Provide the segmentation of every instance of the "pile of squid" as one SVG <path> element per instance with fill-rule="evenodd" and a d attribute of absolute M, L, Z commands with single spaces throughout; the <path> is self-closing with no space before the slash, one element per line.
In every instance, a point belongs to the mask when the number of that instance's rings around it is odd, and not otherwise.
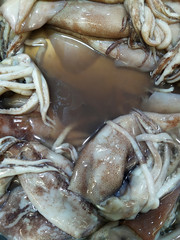
<path fill-rule="evenodd" d="M 8 108 L 1 106 L 0 113 L 0 158 L 0 233 L 9 240 L 16 239 L 62 240 L 83 238 L 92 240 L 105 239 L 141 239 L 145 240 L 178 238 L 179 216 L 180 168 L 180 119 L 179 94 L 169 93 L 174 90 L 172 84 L 180 81 L 180 1 L 142 0 L 98 0 L 90 1 L 78 0 L 68 1 L 7 0 L 1 1 L 0 14 L 0 95 L 16 99 Z M 51 114 L 49 87 L 38 66 L 47 44 L 45 39 L 31 39 L 31 33 L 43 27 L 50 28 L 67 35 L 73 36 L 101 54 L 114 59 L 116 66 L 124 66 L 134 68 L 142 71 L 149 72 L 157 88 L 161 87 L 161 92 L 156 92 L 149 98 L 144 106 L 145 111 L 134 109 L 128 114 L 108 121 L 81 145 L 77 147 L 65 141 L 73 126 L 63 126 L 61 121 Z M 39 46 L 36 64 L 24 51 L 24 46 Z M 170 88 L 162 90 L 166 82 Z M 49 143 L 40 141 L 41 138 L 48 139 Z M 176 222 L 177 228 L 172 231 L 172 226 Z M 161 111 L 161 107 L 166 109 L 166 114 Z M 156 105 L 156 95 L 160 102 Z M 173 111 L 169 104 L 173 105 Z"/>

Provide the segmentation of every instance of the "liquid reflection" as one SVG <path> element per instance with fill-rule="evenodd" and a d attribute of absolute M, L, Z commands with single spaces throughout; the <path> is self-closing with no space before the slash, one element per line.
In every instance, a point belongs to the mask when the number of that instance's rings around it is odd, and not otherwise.
<path fill-rule="evenodd" d="M 125 68 L 117 68 L 112 60 L 100 55 L 78 40 L 67 35 L 46 29 L 46 31 L 36 34 L 33 38 L 41 37 L 45 37 L 48 43 L 47 49 L 39 67 L 41 68 L 47 79 L 50 90 L 52 105 L 64 124 L 69 124 L 75 122 L 79 122 L 81 126 L 79 127 L 90 133 L 93 131 L 106 120 L 114 118 L 122 114 L 127 114 L 133 107 L 140 108 L 141 99 L 144 94 L 146 88 L 151 88 L 151 81 L 148 74 Z M 36 49 L 29 47 L 25 50 L 34 60 L 38 49 Z"/>

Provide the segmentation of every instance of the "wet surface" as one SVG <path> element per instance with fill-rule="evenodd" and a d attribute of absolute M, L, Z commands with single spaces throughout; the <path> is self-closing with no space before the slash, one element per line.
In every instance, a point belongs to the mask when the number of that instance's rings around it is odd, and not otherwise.
<path fill-rule="evenodd" d="M 111 119 L 123 114 L 127 114 L 133 108 L 139 108 L 146 89 L 151 87 L 152 81 L 150 78 L 148 73 L 143 73 L 132 69 L 124 68 L 117 68 L 112 60 L 97 53 L 79 41 L 67 35 L 62 34 L 49 30 L 39 33 L 35 37 L 45 37 L 48 43 L 48 47 L 42 60 L 37 62 L 39 66 L 42 70 L 48 82 L 50 90 L 52 106 L 55 111 L 59 116 L 63 124 L 67 125 L 74 122 L 79 123 L 81 129 L 83 129 L 89 133 L 91 133 L 106 120 Z M 37 52 L 37 48 L 28 47 L 26 50 L 29 55 L 34 58 Z"/>

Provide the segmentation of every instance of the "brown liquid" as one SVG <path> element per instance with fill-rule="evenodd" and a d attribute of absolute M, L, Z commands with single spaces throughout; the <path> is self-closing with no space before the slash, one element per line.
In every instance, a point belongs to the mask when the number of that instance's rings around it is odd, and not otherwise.
<path fill-rule="evenodd" d="M 40 66 L 47 79 L 50 90 L 52 105 L 55 110 L 58 114 L 62 122 L 66 125 L 75 122 L 80 122 L 80 128 L 90 133 L 94 131 L 101 123 L 108 119 L 112 119 L 120 115 L 129 113 L 134 108 L 140 108 L 141 101 L 146 89 L 151 87 L 151 81 L 148 73 L 143 73 L 132 69 L 115 67 L 114 61 L 99 54 L 75 39 L 67 36 L 56 33 L 51 30 L 48 30 L 44 33 L 39 33 L 33 37 L 45 36 L 48 41 L 48 47 L 44 57 L 40 64 Z M 26 52 L 34 59 L 36 51 L 31 48 L 27 48 Z"/>

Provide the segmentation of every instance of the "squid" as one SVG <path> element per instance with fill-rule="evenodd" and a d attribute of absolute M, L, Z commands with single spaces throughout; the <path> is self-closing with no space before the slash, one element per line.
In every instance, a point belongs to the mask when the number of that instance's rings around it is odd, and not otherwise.
<path fill-rule="evenodd" d="M 28 55 L 24 54 L 19 54 L 16 56 L 4 59 L 1 63 L 0 68 L 1 73 L 0 90 L 1 95 L 8 91 L 14 92 L 24 96 L 28 96 L 29 98 L 25 104 L 18 108 L 2 109 L 0 111 L 1 114 L 5 114 L 20 115 L 34 111 L 37 107 L 38 103 L 40 103 L 40 111 L 42 118 L 43 122 L 48 125 L 48 120 L 52 123 L 52 119 L 48 118 L 47 113 L 50 103 L 49 96 L 49 92 L 46 80 L 45 79 L 39 70 L 36 66 L 31 60 Z M 22 78 L 24 78 L 25 83 L 22 82 Z M 16 79 L 20 79 L 19 83 Z"/>
<path fill-rule="evenodd" d="M 137 110 L 128 115 L 122 116 L 112 121 L 108 121 L 105 127 L 101 129 L 99 133 L 85 145 L 79 157 L 72 152 L 74 151 L 69 151 L 69 157 L 64 157 L 59 149 L 61 141 L 61 136 L 50 149 L 35 140 L 28 142 L 11 136 L 3 137 L 0 142 L 2 159 L 0 166 L 0 185 L 1 201 L 4 202 L 2 211 L 0 215 L 1 226 L 0 231 L 10 239 L 21 231 L 18 226 L 26 226 L 25 222 L 28 217 L 28 212 L 35 212 L 36 217 L 43 226 L 51 229 L 49 239 L 51 239 L 51 233 L 58 231 L 62 239 L 85 237 L 90 235 L 97 230 L 108 221 L 126 220 L 133 219 L 140 213 L 144 214 L 150 210 L 155 209 L 159 209 L 160 200 L 177 187 L 180 181 L 179 176 L 179 143 L 175 140 L 179 138 L 178 131 L 174 130 L 179 128 L 180 117 L 179 114 L 172 114 L 144 113 Z M 28 207 L 24 209 L 21 215 L 16 216 L 12 219 L 12 223 L 7 223 L 6 197 L 7 195 L 6 191 L 14 176 L 18 176 L 18 180 L 21 186 L 12 192 L 12 197 L 17 197 L 15 201 L 16 208 L 20 208 L 18 197 L 28 199 Z M 92 239 L 97 239 L 100 230 L 92 235 Z M 180 192 L 176 190 L 176 196 L 176 200 Z M 22 233 L 25 234 L 30 234 L 29 230 Z M 42 236 L 47 237 L 43 232 L 40 232 Z M 113 226 L 119 227 L 115 221 Z M 30 221 L 33 227 L 34 221 Z M 126 225 L 131 226 L 127 221 Z M 38 229 L 41 230 L 41 224 Z M 9 233 L 6 228 L 10 229 Z M 111 144 L 107 143 L 109 140 Z M 82 176 L 84 180 L 82 183 Z"/>
<path fill-rule="evenodd" d="M 93 234 L 90 239 L 92 240 L 101 239 L 108 239 L 112 238 L 119 239 L 124 237 L 136 240 L 150 240 L 159 239 L 157 240 L 166 239 L 178 239 L 179 231 L 178 229 L 174 231 L 170 231 L 167 235 L 165 233 L 167 228 L 175 221 L 176 217 L 176 212 L 178 205 L 176 204 L 179 196 L 179 188 L 177 188 L 169 194 L 162 198 L 160 202 L 160 206 L 156 209 L 143 214 L 139 214 L 137 218 L 133 220 L 129 220 L 109 222 Z M 179 221 L 176 221 L 177 226 L 179 223 Z"/>
<path fill-rule="evenodd" d="M 170 201 L 171 208 L 166 209 L 163 220 L 164 225 L 171 213 L 176 210 L 179 194 L 180 172 L 180 130 L 180 117 L 178 105 L 179 94 L 171 94 L 161 88 L 165 83 L 173 84 L 180 80 L 180 73 L 179 69 L 180 61 L 180 5 L 179 1 L 129 0 L 80 0 L 40 1 L 8 0 L 1 3 L 0 10 L 0 33 L 2 37 L 0 44 L 0 92 L 1 98 L 0 119 L 1 125 L 0 138 L 0 232 L 9 240 L 16 238 L 45 239 L 57 239 L 61 240 L 87 238 L 94 239 L 107 238 L 111 237 L 111 230 L 116 237 L 119 230 L 133 239 L 135 230 L 137 239 L 148 240 L 138 231 L 141 218 L 152 216 L 152 212 L 160 216 L 162 212 L 160 208 Z M 53 38 L 63 33 L 66 37 L 72 36 L 90 49 L 114 60 L 116 65 L 129 67 L 150 73 L 158 92 L 153 93 L 144 105 L 144 111 L 136 109 L 126 115 L 108 121 L 82 144 L 78 145 L 77 149 L 69 142 L 64 142 L 68 134 L 72 132 L 74 125 L 65 126 L 53 111 L 50 105 L 51 101 L 48 84 L 41 70 L 41 65 L 48 43 L 44 38 L 31 39 L 31 32 L 43 28 L 46 33 L 51 28 L 56 34 L 49 36 L 48 40 L 53 44 Z M 35 62 L 24 51 L 25 46 L 34 46 L 39 47 Z M 173 99 L 173 104 L 178 106 L 169 111 L 169 103 L 160 101 L 157 109 L 153 107 L 158 99 L 165 95 L 165 99 Z M 155 234 L 152 230 L 151 239 L 155 238 L 162 226 L 157 222 Z M 175 90 L 171 85 L 169 92 Z M 171 200 L 167 200 L 169 195 L 173 196 Z M 32 235 L 37 228 L 37 234 Z"/>
<path fill-rule="evenodd" d="M 41 215 L 39 213 L 32 204 L 23 190 L 21 186 L 14 188 L 11 192 L 6 194 L 1 200 L 1 204 L 0 225 L 0 232 L 9 239 L 19 238 L 19 233 L 22 239 L 31 239 L 35 240 L 38 239 L 61 240 L 65 239 L 69 240 L 73 239 L 72 237 L 53 225 L 49 222 Z M 11 211 L 13 208 L 13 212 Z M 11 216 L 11 218 L 8 217 Z"/>
<path fill-rule="evenodd" d="M 34 0 L 31 0 L 27 3 L 23 1 L 19 0 L 14 1 L 10 0 L 11 1 L 6 1 L 1 7 L 1 11 L 3 15 L 8 21 L 10 25 L 14 32 L 18 34 L 21 32 L 31 31 L 35 29 L 39 28 L 45 24 L 50 18 L 61 10 L 65 5 L 65 1 L 57 1 L 46 2 Z M 38 17 L 41 16 L 41 18 Z"/>
<path fill-rule="evenodd" d="M 180 111 L 179 104 L 178 104 L 180 100 L 180 95 L 176 93 L 162 92 L 155 91 L 148 97 L 146 97 L 143 99 L 142 106 L 143 109 L 146 109 L 146 111 L 161 113 L 176 113 Z"/>
<path fill-rule="evenodd" d="M 18 226 L 22 221 L 21 216 L 25 215 L 35 207 L 39 219 L 39 213 L 46 219 L 47 224 L 41 220 L 40 224 L 44 224 L 48 229 L 51 224 L 59 229 L 64 232 L 64 236 L 69 235 L 76 238 L 85 237 L 95 231 L 102 223 L 101 217 L 97 215 L 97 210 L 92 205 L 76 194 L 67 189 L 73 168 L 73 163 L 67 158 L 62 155 L 51 150 L 37 142 L 31 142 L 21 141 L 10 136 L 1 139 L 1 154 L 3 154 L 4 158 L 1 162 L 0 167 L 0 183 L 8 178 L 10 182 L 14 176 L 18 176 L 19 181 L 24 191 L 20 190 L 20 200 L 17 196 L 16 208 L 20 207 L 25 210 L 19 216 L 15 216 L 14 222 L 6 224 L 6 221 L 1 227 L 2 234 L 7 234 L 4 229 Z M 21 206 L 19 202 L 24 195 L 26 195 L 28 200 L 28 206 Z M 5 221 L 2 219 L 7 219 L 6 215 L 9 213 L 2 209 L 0 216 L 1 221 Z M 9 182 L 6 183 L 6 188 L 0 184 L 1 188 L 2 198 L 4 195 L 8 186 Z M 21 229 L 15 229 L 16 234 L 20 234 Z M 36 224 L 33 220 L 31 224 Z M 70 154 L 73 160 L 73 154 Z M 41 226 L 37 231 L 40 231 Z"/>
<path fill-rule="evenodd" d="M 149 0 L 145 1 L 143 0 L 133 1 L 129 0 L 123 1 L 86 1 L 82 0 L 74 1 L 57 1 L 53 2 L 35 1 L 30 1 L 27 5 L 25 10 L 20 6 L 24 6 L 23 1 L 15 1 L 7 0 L 1 7 L 1 12 L 4 17 L 16 34 L 23 34 L 42 27 L 45 23 L 58 31 L 72 35 L 78 38 L 90 46 L 97 51 L 118 61 L 120 66 L 123 65 L 133 67 L 147 71 L 153 72 L 152 77 L 156 79 L 161 76 L 160 80 L 155 82 L 158 86 L 162 81 L 169 82 L 169 76 L 174 79 L 173 82 L 179 81 L 179 51 L 180 7 L 178 2 L 166 2 Z M 138 57 L 140 64 L 131 65 L 128 61 L 128 51 Z M 167 58 L 171 60 L 165 74 L 163 73 L 161 65 L 165 67 L 164 62 L 167 62 Z M 124 51 L 125 59 L 121 57 L 121 51 Z M 142 65 L 150 65 L 148 68 L 145 66 L 143 69 Z M 17 11 L 10 11 L 13 7 Z M 172 52 L 171 56 L 168 55 Z"/>
<path fill-rule="evenodd" d="M 132 219 L 136 217 L 139 212 L 148 212 L 149 210 L 156 209 L 159 205 L 159 200 L 177 186 L 180 180 L 179 167 L 179 142 L 175 139 L 180 137 L 170 133 L 172 129 L 179 129 L 180 118 L 180 114 L 168 114 L 144 113 L 137 110 L 128 115 L 122 116 L 112 121 L 108 121 L 105 126 L 83 149 L 76 165 L 70 182 L 69 189 L 83 196 L 83 197 L 97 206 L 103 216 L 109 220 Z M 84 181 L 80 181 L 83 177 Z M 180 132 L 177 130 L 177 134 Z"/>

